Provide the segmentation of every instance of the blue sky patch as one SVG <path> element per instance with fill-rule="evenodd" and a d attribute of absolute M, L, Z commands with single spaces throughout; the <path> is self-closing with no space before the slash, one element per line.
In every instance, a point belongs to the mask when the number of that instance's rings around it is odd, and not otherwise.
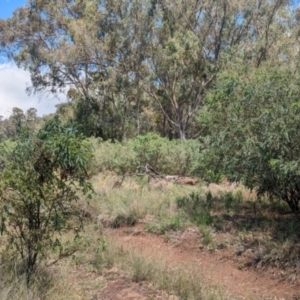
<path fill-rule="evenodd" d="M 0 18 L 5 19 L 11 17 L 14 10 L 18 8 L 26 5 L 26 0 L 0 0 Z"/>

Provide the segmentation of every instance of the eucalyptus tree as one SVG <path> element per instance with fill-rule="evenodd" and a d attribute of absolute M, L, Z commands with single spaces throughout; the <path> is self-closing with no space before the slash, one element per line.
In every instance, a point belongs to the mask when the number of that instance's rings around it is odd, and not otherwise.
<path fill-rule="evenodd" d="M 8 139 L 16 139 L 25 125 L 26 123 L 26 117 L 22 109 L 15 107 L 14 107 L 11 114 L 8 118 L 1 120 L 1 136 L 3 140 Z"/>
<path fill-rule="evenodd" d="M 238 56 L 242 56 L 245 63 L 250 63 L 258 67 L 262 62 L 266 60 L 280 32 L 274 23 L 280 23 L 276 18 L 282 15 L 281 24 L 285 24 L 282 11 L 286 2 L 282 0 L 268 1 L 233 1 L 219 0 L 211 1 L 207 0 L 201 1 L 160 0 L 152 1 L 153 5 L 151 15 L 155 20 L 151 33 L 151 46 L 147 48 L 147 58 L 142 62 L 145 66 L 141 75 L 144 79 L 143 88 L 154 100 L 158 107 L 176 131 L 179 137 L 184 140 L 187 134 L 191 137 L 196 136 L 198 132 L 192 132 L 189 125 L 194 115 L 203 105 L 203 97 L 215 78 L 216 74 L 226 66 L 226 60 L 231 60 Z"/>
<path fill-rule="evenodd" d="M 32 91 L 37 92 L 46 91 L 55 92 L 67 89 L 69 97 L 74 101 L 78 120 L 89 120 L 89 134 L 103 135 L 103 130 L 114 132 L 120 131 L 119 137 L 126 137 L 126 132 L 140 132 L 140 116 L 143 109 L 152 104 L 152 109 L 160 112 L 169 125 L 181 139 L 199 134 L 190 128 L 191 121 L 202 106 L 203 96 L 210 87 L 216 75 L 226 64 L 226 60 L 231 60 L 238 56 L 242 56 L 245 63 L 251 63 L 257 67 L 270 57 L 280 33 L 287 23 L 283 11 L 287 0 L 251 0 L 247 1 L 241 0 L 230 1 L 226 0 L 203 1 L 159 0 L 30 0 L 26 7 L 16 10 L 12 18 L 0 21 L 0 34 L 1 48 L 21 67 L 31 71 Z"/>
<path fill-rule="evenodd" d="M 35 1 L 29 2 L 26 6 L 15 11 L 13 17 L 5 21 L 0 21 L 0 38 L 2 48 L 10 58 L 14 59 L 18 66 L 30 70 L 32 83 L 31 92 L 38 92 L 50 91 L 54 93 L 69 90 L 68 96 L 78 105 L 79 118 L 87 120 L 92 116 L 92 126 L 96 127 L 93 133 L 97 132 L 97 126 L 101 126 L 101 112 L 107 108 L 106 114 L 110 115 L 112 121 L 121 113 L 124 122 L 132 115 L 132 111 L 135 107 L 134 100 L 138 97 L 136 89 L 131 83 L 138 79 L 132 78 L 131 73 L 136 69 L 134 44 L 141 43 L 143 32 L 138 26 L 138 19 L 142 14 L 138 11 L 143 4 L 138 1 L 117 1 L 113 0 L 101 1 L 78 0 L 70 1 L 63 0 L 49 1 Z"/>
<path fill-rule="evenodd" d="M 26 128 L 33 131 L 41 127 L 42 118 L 37 116 L 37 110 L 34 108 L 29 108 L 24 114 L 23 110 L 17 107 L 14 107 L 10 116 L 4 119 L 1 115 L 0 118 L 0 140 L 12 139 L 17 139 L 23 129 Z"/>

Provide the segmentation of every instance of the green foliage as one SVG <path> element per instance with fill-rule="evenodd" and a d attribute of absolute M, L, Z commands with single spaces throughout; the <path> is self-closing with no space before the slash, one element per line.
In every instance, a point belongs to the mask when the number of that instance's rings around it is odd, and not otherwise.
<path fill-rule="evenodd" d="M 156 170 L 163 174 L 173 174 L 184 175 L 192 173 L 200 157 L 200 145 L 198 141 L 192 140 L 188 140 L 184 142 L 179 140 L 169 140 L 152 133 L 149 133 L 144 136 L 139 136 L 129 142 L 129 143 L 137 154 L 137 158 L 140 166 L 144 166 L 148 163 Z"/>
<path fill-rule="evenodd" d="M 220 200 L 224 203 L 224 207 L 227 212 L 229 212 L 233 210 L 237 211 L 239 206 L 243 200 L 242 192 L 240 191 L 233 192 L 229 191 L 231 192 L 224 192 L 219 194 Z"/>
<path fill-rule="evenodd" d="M 60 242 L 56 233 L 64 229 L 73 229 L 77 234 L 81 227 L 81 222 L 73 223 L 74 219 L 80 215 L 74 203 L 78 198 L 78 191 L 86 194 L 92 192 L 92 187 L 87 178 L 86 168 L 92 156 L 91 146 L 83 136 L 77 135 L 75 128 L 62 126 L 59 118 L 55 117 L 47 122 L 37 134 L 30 132 L 24 132 L 16 142 L 16 146 L 9 150 L 3 143 L 0 148 L 0 156 L 5 157 L 5 165 L 0 175 L 0 201 L 1 217 L 0 222 L 2 234 L 6 234 L 8 238 L 7 248 L 19 254 L 23 261 L 27 276 L 27 284 L 29 284 L 30 277 L 38 260 L 46 256 L 46 252 L 50 247 L 60 246 Z"/>
<path fill-rule="evenodd" d="M 205 168 L 202 172 L 202 174 L 205 180 L 209 183 L 220 183 L 223 178 L 222 174 L 216 170 L 215 171 L 211 170 L 206 170 Z M 200 171 L 199 173 L 202 171 L 198 170 Z"/>
<path fill-rule="evenodd" d="M 199 231 L 201 232 L 202 236 L 202 243 L 207 246 L 208 245 L 211 243 L 211 236 L 210 231 L 207 227 L 202 225 L 202 226 L 199 227 Z"/>
<path fill-rule="evenodd" d="M 122 99 L 117 94 L 113 97 L 99 97 L 95 98 L 91 97 L 88 98 L 84 97 L 79 93 L 72 89 L 68 91 L 68 96 L 72 101 L 59 107 L 58 108 L 57 113 L 63 116 L 67 119 L 72 119 L 78 126 L 78 130 L 86 136 L 91 137 L 89 136 L 99 137 L 105 140 L 121 141 L 124 137 L 131 137 L 135 135 L 135 114 L 133 111 L 134 107 L 131 107 L 128 103 L 127 107 L 123 107 L 126 105 Z M 110 86 L 110 90 L 112 90 L 112 86 Z"/>
<path fill-rule="evenodd" d="M 98 166 L 98 170 L 104 169 L 113 170 L 119 174 L 134 173 L 138 167 L 143 167 L 148 163 L 161 174 L 168 174 L 185 175 L 194 173 L 201 156 L 200 149 L 200 143 L 195 140 L 188 140 L 184 142 L 179 140 L 173 140 L 171 141 L 156 134 L 148 133 L 147 135 L 139 136 L 124 143 L 98 142 L 100 143 L 94 142 L 94 146 L 96 150 L 96 165 Z"/>
<path fill-rule="evenodd" d="M 225 193 L 224 197 L 225 207 L 228 212 L 232 209 L 233 204 L 234 200 L 233 194 L 230 191 L 229 193 Z"/>
<path fill-rule="evenodd" d="M 212 194 L 211 191 L 208 191 L 206 194 L 206 204 L 208 209 L 210 210 L 212 208 L 213 202 L 214 199 Z"/>
<path fill-rule="evenodd" d="M 148 162 L 152 167 L 157 166 L 159 162 L 162 158 L 162 149 L 166 146 L 167 142 L 167 140 L 154 133 L 147 133 L 149 134 L 143 136 L 139 136 L 134 139 L 129 141 L 130 145 L 137 155 L 137 159 L 140 165 L 145 166 Z"/>
<path fill-rule="evenodd" d="M 191 219 L 194 222 L 198 225 L 209 225 L 213 222 L 213 218 L 211 215 L 210 211 L 212 204 L 212 197 L 210 193 L 207 194 L 206 202 L 205 199 L 198 193 L 194 193 L 194 192 L 189 195 L 190 196 L 179 197 L 176 199 L 176 203 L 178 208 L 183 210 Z"/>
<path fill-rule="evenodd" d="M 82 125 L 80 129 L 87 135 L 121 140 L 159 127 L 160 133 L 182 139 L 198 136 L 202 127 L 195 125 L 195 116 L 203 107 L 203 98 L 219 71 L 227 68 L 227 62 L 239 58 L 245 64 L 261 65 L 265 60 L 287 62 L 292 61 L 298 51 L 294 51 L 298 36 L 297 19 L 292 15 L 295 10 L 288 7 L 288 0 L 259 1 L 259 10 L 257 0 L 238 1 L 204 0 L 200 1 L 188 0 L 159 1 L 139 0 L 110 0 L 102 1 L 90 0 L 70 1 L 58 0 L 54 2 L 37 0 L 31 0 L 23 7 L 16 10 L 11 18 L 0 21 L 0 50 L 21 67 L 30 72 L 33 86 L 28 89 L 37 92 L 45 91 L 60 92 L 66 88 L 74 109 L 73 117 Z M 149 112 L 156 119 L 150 127 L 144 116 Z M 21 123 L 19 119 L 16 128 L 17 132 Z M 42 36 L 42 40 L 35 37 Z"/>
<path fill-rule="evenodd" d="M 29 108 L 25 113 L 19 108 L 13 107 L 11 115 L 6 119 L 2 120 L 2 116 L 0 116 L 0 141 L 2 140 L 4 141 L 9 139 L 13 140 L 17 139 L 20 134 L 24 129 L 31 130 L 36 130 L 41 127 L 42 118 L 37 117 L 37 110 L 34 108 Z"/>
<path fill-rule="evenodd" d="M 206 153 L 206 161 L 211 169 L 215 169 L 224 174 L 232 181 L 242 181 L 248 188 L 257 190 L 258 196 L 266 194 L 275 199 L 281 199 L 287 202 L 294 213 L 299 213 L 300 187 L 300 167 L 299 163 L 300 149 L 298 141 L 300 137 L 300 124 L 299 103 L 300 77 L 298 72 L 276 67 L 263 67 L 254 71 L 243 68 L 237 68 L 235 72 L 230 73 L 226 72 L 220 75 L 213 91 L 207 96 L 206 101 L 211 119 L 205 124 L 210 132 L 210 136 L 206 141 L 210 148 Z"/>
<path fill-rule="evenodd" d="M 168 215 L 162 214 L 164 215 L 160 216 L 160 220 L 159 224 L 150 225 L 148 224 L 145 225 L 145 230 L 148 232 L 160 234 L 164 234 L 169 231 L 176 231 L 180 230 L 185 227 L 184 226 L 183 219 L 181 215 L 177 214 Z"/>
<path fill-rule="evenodd" d="M 132 147 L 127 143 L 123 143 L 117 142 L 113 143 L 110 141 L 103 142 L 100 140 L 93 139 L 92 141 L 95 149 L 95 162 L 92 163 L 91 167 L 92 173 L 97 173 L 102 170 L 110 170 L 122 175 L 135 172 L 138 165 L 136 154 Z"/>

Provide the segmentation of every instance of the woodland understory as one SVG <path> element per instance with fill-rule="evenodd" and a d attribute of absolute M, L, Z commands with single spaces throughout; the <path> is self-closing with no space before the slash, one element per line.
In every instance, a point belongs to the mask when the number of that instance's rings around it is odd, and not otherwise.
<path fill-rule="evenodd" d="M 176 277 L 173 269 L 155 267 L 156 263 L 133 255 L 130 249 L 125 251 L 126 240 L 140 234 L 159 243 L 161 238 L 167 243 L 184 248 L 184 242 L 177 237 L 193 232 L 193 240 L 186 242 L 189 251 L 201 251 L 213 258 L 221 253 L 242 272 L 252 272 L 283 281 L 282 291 L 291 283 L 290 294 L 274 290 L 269 296 L 258 290 L 262 299 L 290 298 L 300 299 L 294 285 L 299 282 L 300 250 L 299 246 L 300 192 L 300 44 L 300 11 L 297 1 L 275 0 L 192 0 L 29 0 L 26 5 L 15 10 L 11 18 L 0 20 L 0 57 L 31 73 L 31 85 L 27 90 L 29 94 L 66 95 L 67 101 L 56 106 L 56 112 L 40 117 L 34 107 L 24 111 L 15 106 L 7 119 L 0 116 L 0 183 L 1 279 L 2 299 L 58 299 L 62 290 L 54 275 L 72 269 L 86 283 L 81 276 L 106 276 L 112 269 L 134 282 L 152 282 L 155 291 L 167 291 L 150 299 L 166 299 L 174 294 L 182 299 L 235 299 L 230 293 L 253 300 L 253 294 L 239 295 L 239 291 L 221 292 L 223 283 L 215 283 L 221 288 L 213 294 L 211 284 L 198 285 L 201 276 L 187 284 L 190 275 L 180 268 L 183 277 Z M 109 233 L 120 238 L 110 241 Z"/>

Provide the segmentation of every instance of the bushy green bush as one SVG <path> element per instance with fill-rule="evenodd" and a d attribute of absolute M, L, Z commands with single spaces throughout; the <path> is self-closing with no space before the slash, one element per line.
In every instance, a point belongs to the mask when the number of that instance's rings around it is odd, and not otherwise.
<path fill-rule="evenodd" d="M 0 144 L 0 157 L 4 157 L 4 164 L 0 170 L 0 232 L 7 236 L 6 250 L 18 255 L 23 262 L 28 285 L 36 264 L 39 259 L 47 257 L 46 250 L 60 245 L 59 237 L 56 233 L 62 230 L 69 228 L 77 232 L 81 229 L 81 221 L 71 225 L 68 221 L 75 219 L 80 219 L 80 213 L 74 203 L 78 198 L 78 192 L 85 194 L 92 192 L 92 187 L 87 178 L 86 168 L 92 156 L 91 146 L 82 135 L 78 135 L 75 128 L 62 125 L 58 117 L 54 118 L 45 123 L 44 127 L 36 133 L 28 131 L 23 132 L 19 137 L 14 147 L 8 149 L 5 144 Z"/>
<path fill-rule="evenodd" d="M 171 141 L 156 134 L 149 133 L 146 135 L 140 136 L 123 143 L 111 143 L 110 141 L 102 142 L 94 139 L 93 142 L 96 154 L 94 168 L 99 171 L 105 169 L 114 171 L 119 174 L 134 173 L 138 167 L 143 167 L 147 164 L 151 165 L 155 170 L 162 174 L 191 175 L 197 169 L 197 165 L 200 160 L 200 143 L 196 140 L 189 140 L 184 142 L 180 140 L 173 140 Z"/>
<path fill-rule="evenodd" d="M 299 101 L 300 89 L 300 73 L 296 70 L 287 70 L 283 68 L 266 66 L 253 71 L 238 67 L 229 74 L 228 70 L 219 76 L 214 88 L 206 96 L 206 102 L 208 109 L 204 125 L 210 134 L 206 137 L 207 145 L 206 158 L 207 168 L 223 174 L 231 181 L 242 181 L 248 188 L 256 190 L 258 196 L 267 195 L 275 199 L 280 199 L 287 202 L 292 211 L 300 215 L 300 149 L 299 145 L 300 133 L 300 105 Z"/>
<path fill-rule="evenodd" d="M 128 143 L 123 143 L 117 142 L 113 143 L 110 141 L 106 141 L 104 142 L 100 139 L 91 138 L 90 140 L 93 145 L 95 153 L 95 157 L 93 161 L 90 166 L 90 173 L 95 174 L 104 170 L 108 170 L 116 172 L 118 174 L 130 174 L 135 172 L 138 165 L 138 162 L 135 151 L 132 148 Z"/>

